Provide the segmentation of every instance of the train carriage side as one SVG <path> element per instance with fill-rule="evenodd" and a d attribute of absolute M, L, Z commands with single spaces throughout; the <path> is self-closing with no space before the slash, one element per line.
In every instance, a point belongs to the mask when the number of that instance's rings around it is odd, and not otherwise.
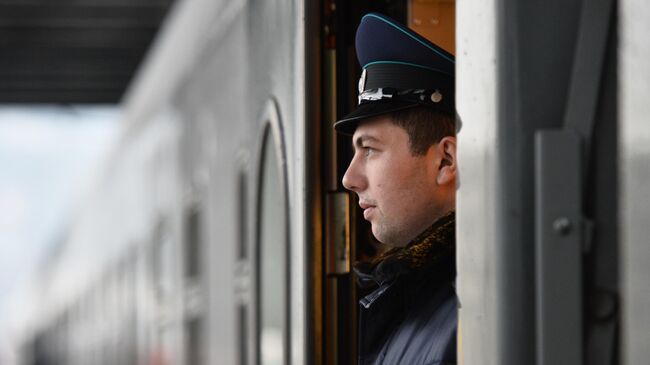
<path fill-rule="evenodd" d="M 23 363 L 140 363 L 144 364 L 283 363 L 307 363 L 305 342 L 304 221 L 304 110 L 303 3 L 295 1 L 188 1 L 178 3 L 125 100 L 125 127 L 119 145 L 82 215 L 71 228 L 73 238 L 64 241 L 62 253 L 52 256 L 50 270 L 36 286 L 44 300 L 57 299 L 57 305 L 41 315 L 42 321 L 26 326 L 24 349 L 31 354 Z M 89 256 L 95 234 L 111 254 L 99 249 Z M 72 277 L 84 278 L 84 288 L 78 287 Z M 116 321 L 128 327 L 115 332 Z M 161 139 L 161 129 L 169 132 Z"/>
<path fill-rule="evenodd" d="M 304 190 L 304 138 L 303 27 L 302 3 L 289 1 L 253 2 L 237 1 L 212 4 L 197 1 L 184 3 L 140 79 L 130 95 L 131 115 L 136 119 L 147 119 L 158 105 L 171 106 L 183 128 L 180 142 L 183 194 L 181 210 L 183 233 L 180 245 L 182 274 L 182 354 L 181 364 L 231 363 L 305 363 L 304 329 Z M 174 74 L 168 90 L 156 90 L 157 81 L 170 69 Z M 179 49 L 188 50 L 187 59 L 173 63 Z"/>

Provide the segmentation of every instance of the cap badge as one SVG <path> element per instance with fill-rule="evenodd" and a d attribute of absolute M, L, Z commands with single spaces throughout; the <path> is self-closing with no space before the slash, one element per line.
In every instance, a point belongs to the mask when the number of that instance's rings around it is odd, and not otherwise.
<path fill-rule="evenodd" d="M 441 101 L 443 96 L 438 90 L 434 90 L 436 91 L 430 95 L 432 96 L 430 97 L 432 102 L 437 103 Z"/>
<path fill-rule="evenodd" d="M 365 88 L 366 81 L 366 77 L 367 73 L 365 68 L 364 68 L 360 77 L 358 84 L 358 93 L 361 94 L 364 92 Z"/>

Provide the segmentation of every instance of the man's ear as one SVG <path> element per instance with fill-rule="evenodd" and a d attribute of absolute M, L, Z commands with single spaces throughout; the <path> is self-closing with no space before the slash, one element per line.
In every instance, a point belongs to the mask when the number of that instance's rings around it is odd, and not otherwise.
<path fill-rule="evenodd" d="M 448 136 L 441 139 L 435 147 L 440 161 L 436 178 L 436 182 L 440 185 L 444 185 L 455 182 L 457 171 L 456 137 Z"/>

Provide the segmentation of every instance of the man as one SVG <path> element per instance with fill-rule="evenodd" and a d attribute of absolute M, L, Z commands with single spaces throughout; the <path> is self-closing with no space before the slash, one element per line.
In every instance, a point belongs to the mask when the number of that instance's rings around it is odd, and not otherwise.
<path fill-rule="evenodd" d="M 334 125 L 338 132 L 353 135 L 354 156 L 343 178 L 343 185 L 358 195 L 364 218 L 371 223 L 373 235 L 381 242 L 393 248 L 370 262 L 357 264 L 355 268 L 361 286 L 376 286 L 375 291 L 360 300 L 359 364 L 456 364 L 457 301 L 453 284 L 455 273 L 455 197 L 457 172 L 454 100 L 454 57 L 407 28 L 382 15 L 369 13 L 362 20 L 357 32 L 356 43 L 357 55 L 363 70 L 359 85 L 359 108 Z"/>

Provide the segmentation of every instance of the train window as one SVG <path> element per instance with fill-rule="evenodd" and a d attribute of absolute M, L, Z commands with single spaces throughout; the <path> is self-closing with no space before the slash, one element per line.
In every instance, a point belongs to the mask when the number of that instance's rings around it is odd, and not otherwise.
<path fill-rule="evenodd" d="M 237 177 L 236 193 L 237 197 L 236 212 L 237 216 L 236 229 L 237 234 L 236 249 L 238 264 L 235 275 L 236 285 L 236 290 L 238 294 L 237 315 L 237 353 L 239 365 L 245 365 L 249 363 L 249 337 L 251 332 L 249 329 L 249 298 L 247 294 L 249 293 L 248 283 L 250 280 L 249 271 L 248 251 L 249 233 L 248 180 L 248 176 L 242 164 Z"/>
<path fill-rule="evenodd" d="M 248 349 L 247 345 L 248 339 L 248 311 L 246 306 L 242 304 L 238 305 L 237 316 L 238 325 L 239 329 L 238 334 L 238 347 L 239 365 L 248 365 Z"/>
<path fill-rule="evenodd" d="M 237 188 L 238 202 L 237 206 L 238 214 L 238 225 L 237 229 L 238 233 L 238 246 L 237 255 L 239 260 L 245 260 L 248 255 L 247 249 L 248 237 L 248 211 L 248 191 L 247 176 L 243 171 L 238 174 Z"/>
<path fill-rule="evenodd" d="M 202 343 L 202 324 L 201 319 L 197 318 L 191 320 L 186 323 L 186 360 L 185 364 L 189 365 L 193 365 L 204 364 L 202 356 L 203 356 Z"/>
<path fill-rule="evenodd" d="M 286 199 L 278 153 L 278 146 L 275 141 L 272 129 L 268 126 L 264 136 L 260 172 L 260 182 L 258 202 L 258 243 L 259 317 L 259 363 L 269 365 L 286 364 L 288 360 L 287 308 L 288 304 L 287 295 L 288 240 L 287 236 Z"/>
<path fill-rule="evenodd" d="M 204 290 L 203 292 L 202 273 L 203 269 L 201 264 L 203 244 L 202 219 L 203 219 L 201 207 L 196 203 L 189 206 L 185 215 L 184 240 L 184 271 L 185 281 L 184 285 L 185 347 L 185 364 L 199 365 L 204 363 L 203 354 L 204 349 L 203 344 L 205 337 L 204 329 L 202 322 L 206 319 L 203 312 Z"/>
<path fill-rule="evenodd" d="M 201 221 L 200 223 L 201 216 L 199 206 L 193 206 L 187 213 L 186 219 L 185 238 L 185 276 L 189 279 L 198 279 L 201 269 L 200 265 L 201 249 Z"/>

